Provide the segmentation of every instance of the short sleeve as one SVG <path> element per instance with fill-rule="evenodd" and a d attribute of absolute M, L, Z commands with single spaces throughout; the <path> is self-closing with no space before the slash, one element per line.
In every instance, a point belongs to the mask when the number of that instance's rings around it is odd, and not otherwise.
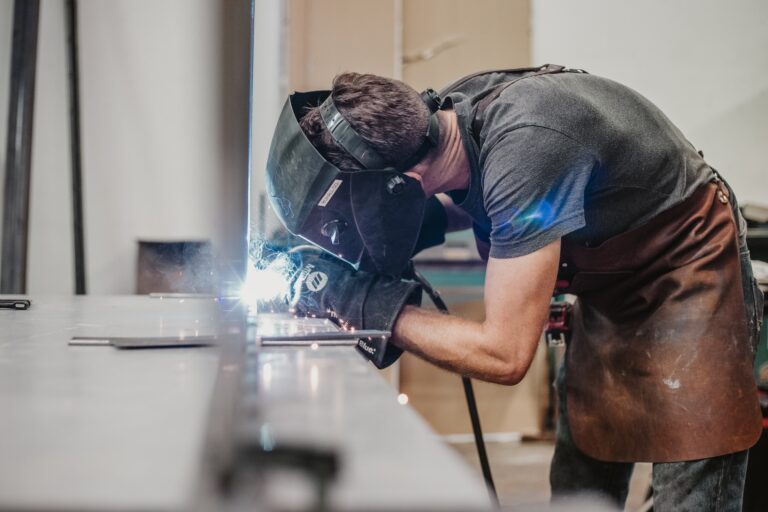
<path fill-rule="evenodd" d="M 481 157 L 483 196 L 485 209 L 491 221 L 490 256 L 496 258 L 510 258 L 529 254 L 568 234 L 585 226 L 584 205 L 586 187 L 596 161 L 591 151 L 575 140 L 555 130 L 537 126 L 525 126 L 511 131 L 498 138 L 492 148 L 483 148 Z"/>

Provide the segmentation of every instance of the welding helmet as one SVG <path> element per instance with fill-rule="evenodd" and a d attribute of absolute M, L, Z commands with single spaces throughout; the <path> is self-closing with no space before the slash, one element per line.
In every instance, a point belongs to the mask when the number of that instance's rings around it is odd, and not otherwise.
<path fill-rule="evenodd" d="M 426 199 L 419 181 L 403 173 L 421 160 L 430 149 L 437 146 L 439 133 L 436 112 L 440 107 L 440 97 L 430 89 L 421 94 L 429 110 L 428 128 L 418 149 L 400 167 L 391 165 L 357 132 L 337 109 L 328 90 L 292 94 L 284 105 L 274 133 L 268 158 L 266 184 L 270 200 L 276 214 L 288 230 L 358 268 L 390 275 L 400 275 L 410 261 L 419 233 Z M 325 159 L 305 135 L 299 123 L 308 108 L 320 104 L 320 115 L 333 140 L 363 167 L 359 170 L 342 170 Z"/>

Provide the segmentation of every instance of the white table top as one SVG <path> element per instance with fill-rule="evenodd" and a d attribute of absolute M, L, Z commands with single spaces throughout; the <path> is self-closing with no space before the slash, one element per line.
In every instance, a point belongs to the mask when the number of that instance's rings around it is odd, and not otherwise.
<path fill-rule="evenodd" d="M 29 311 L 0 310 L 0 508 L 162 510 L 188 508 L 196 487 L 218 360 L 218 348 L 120 350 L 107 346 L 80 347 L 67 345 L 72 336 L 137 336 L 206 335 L 215 333 L 217 308 L 214 300 L 87 296 L 54 298 L 34 297 Z M 330 502 L 335 509 L 354 510 L 481 509 L 489 503 L 481 478 L 443 444 L 411 408 L 398 404 L 396 393 L 352 347 L 278 347 L 257 349 L 260 419 L 280 440 L 327 444 L 338 449 L 343 466 L 331 489 Z M 285 495 L 285 489 L 276 479 L 269 492 Z"/>

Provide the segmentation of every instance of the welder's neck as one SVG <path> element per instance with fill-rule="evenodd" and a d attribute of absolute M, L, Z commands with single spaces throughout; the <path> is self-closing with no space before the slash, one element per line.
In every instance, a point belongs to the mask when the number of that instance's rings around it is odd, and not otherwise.
<path fill-rule="evenodd" d="M 427 162 L 416 166 L 411 170 L 418 175 L 427 198 L 437 193 L 467 189 L 469 185 L 470 172 L 469 167 L 469 161 L 461 137 L 456 113 L 451 109 L 437 112 L 440 124 L 441 137 L 439 151 L 436 155 Z"/>

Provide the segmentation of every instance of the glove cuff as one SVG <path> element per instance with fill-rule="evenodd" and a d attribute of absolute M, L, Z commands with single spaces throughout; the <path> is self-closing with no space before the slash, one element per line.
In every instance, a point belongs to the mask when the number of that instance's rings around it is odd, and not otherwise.
<path fill-rule="evenodd" d="M 398 316 L 405 305 L 421 305 L 422 289 L 418 282 L 399 280 L 388 278 L 382 278 L 373 285 L 363 307 L 364 328 L 391 331 Z M 396 361 L 402 353 L 402 349 L 387 340 L 361 339 L 358 343 L 357 349 L 371 360 L 377 368 L 382 369 L 388 367 Z"/>
<path fill-rule="evenodd" d="M 364 329 L 387 330 L 391 331 L 396 320 L 405 305 L 412 305 L 421 306 L 422 288 L 417 282 L 383 278 L 373 284 L 363 307 Z"/>

